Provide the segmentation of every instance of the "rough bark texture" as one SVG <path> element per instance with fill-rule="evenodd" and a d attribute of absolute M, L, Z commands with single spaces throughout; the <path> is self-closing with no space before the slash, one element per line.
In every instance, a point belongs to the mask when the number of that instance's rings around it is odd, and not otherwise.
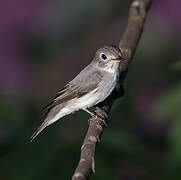
<path fill-rule="evenodd" d="M 143 30 L 144 24 L 148 10 L 151 4 L 152 0 L 133 0 L 130 8 L 128 22 L 126 29 L 120 42 L 119 47 L 121 50 L 125 59 L 124 64 L 120 65 L 121 74 L 120 83 L 118 87 L 105 101 L 100 104 L 96 106 L 95 111 L 97 115 L 104 118 L 106 123 L 105 123 L 99 118 L 96 119 L 92 117 L 89 121 L 89 125 L 81 150 L 80 160 L 76 169 L 73 175 L 72 180 L 86 180 L 91 172 L 95 173 L 95 161 L 94 159 L 96 148 L 100 140 L 105 127 L 109 120 L 109 115 L 113 102 L 124 94 L 123 83 L 124 80 L 128 71 L 128 66 L 132 59 Z"/>

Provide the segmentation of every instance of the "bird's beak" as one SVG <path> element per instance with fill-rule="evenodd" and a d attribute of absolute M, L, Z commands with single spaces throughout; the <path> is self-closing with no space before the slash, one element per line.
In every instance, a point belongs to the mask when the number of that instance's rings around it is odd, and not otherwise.
<path fill-rule="evenodd" d="M 121 56 L 118 57 L 120 58 L 112 59 L 111 60 L 111 61 L 116 62 L 120 62 L 120 61 L 125 59 Z"/>
<path fill-rule="evenodd" d="M 118 59 L 111 59 L 111 61 L 116 62 L 120 62 L 120 60 Z"/>

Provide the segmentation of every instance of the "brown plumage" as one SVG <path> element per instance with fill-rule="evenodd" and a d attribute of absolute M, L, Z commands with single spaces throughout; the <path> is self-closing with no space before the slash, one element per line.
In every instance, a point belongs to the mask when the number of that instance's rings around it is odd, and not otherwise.
<path fill-rule="evenodd" d="M 103 78 L 102 77 L 101 73 L 97 72 L 96 72 L 88 79 L 90 80 L 95 78 L 96 76 L 97 81 L 95 81 L 87 86 L 85 84 L 83 85 L 84 81 L 83 79 L 82 81 L 75 83 L 77 84 L 73 83 L 74 81 L 69 82 L 64 88 L 60 90 L 52 101 L 46 106 L 41 111 L 45 113 L 48 112 L 54 107 L 59 104 L 61 104 L 65 103 L 74 98 L 79 98 L 95 89 L 98 85 L 99 81 Z M 84 86 L 80 86 L 81 84 Z"/>
<path fill-rule="evenodd" d="M 30 139 L 31 139 L 32 142 L 33 140 L 44 128 L 48 126 L 48 122 L 59 112 L 61 108 L 65 107 L 67 102 L 68 103 L 71 100 L 75 98 L 79 98 L 85 95 L 95 89 L 98 85 L 102 78 L 102 74 L 96 71 L 89 77 L 88 78 L 84 76 L 80 79 L 79 80 L 79 75 L 65 86 L 62 90 L 59 91 L 55 97 L 47 106 L 42 109 L 42 112 L 47 114 L 47 116 L 43 123 L 41 125 L 33 134 Z M 92 79 L 92 83 L 85 83 Z M 87 72 L 89 72 L 89 69 L 87 65 Z"/>
<path fill-rule="evenodd" d="M 112 46 L 106 46 L 99 49 L 96 53 L 94 58 L 91 63 L 87 66 L 70 82 L 60 91 L 58 92 L 56 96 L 43 110 L 43 112 L 47 112 L 46 118 L 39 128 L 35 132 L 31 137 L 31 141 L 46 127 L 59 119 L 64 116 L 74 112 L 80 109 L 84 110 L 88 113 L 93 114 L 86 109 L 97 104 L 103 101 L 112 92 L 116 85 L 119 78 L 119 72 L 120 74 L 119 68 L 120 62 L 122 58 L 121 56 L 121 52 L 118 47 Z"/>

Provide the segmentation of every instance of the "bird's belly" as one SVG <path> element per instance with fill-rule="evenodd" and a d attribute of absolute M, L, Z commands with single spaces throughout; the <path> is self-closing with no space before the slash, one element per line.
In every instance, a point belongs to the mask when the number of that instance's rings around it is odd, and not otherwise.
<path fill-rule="evenodd" d="M 116 74 L 113 76 L 111 77 L 113 78 L 108 78 L 108 80 L 106 80 L 103 82 L 102 83 L 100 91 L 101 91 L 101 95 L 100 100 L 99 102 L 103 101 L 109 96 L 116 86 L 119 79 L 119 74 L 120 73 Z"/>
<path fill-rule="evenodd" d="M 67 102 L 66 104 L 59 112 L 49 123 L 50 124 L 51 124 L 62 117 L 69 114 L 74 113 L 74 112 L 84 108 L 87 108 L 92 106 L 98 103 L 99 97 L 99 91 L 97 94 L 97 89 L 94 90 L 87 94 L 79 98 L 75 98 Z"/>
<path fill-rule="evenodd" d="M 83 96 L 79 98 L 76 98 L 70 101 L 69 103 L 69 107 L 76 110 L 84 108 L 87 108 L 92 106 L 96 104 L 97 104 L 98 100 L 99 102 L 100 91 L 99 93 L 98 89 L 96 89 Z"/>
<path fill-rule="evenodd" d="M 85 95 L 79 98 L 75 98 L 67 102 L 66 106 L 63 107 L 59 112 L 49 123 L 50 124 L 54 122 L 60 118 L 64 116 L 69 114 L 74 113 L 74 112 L 84 108 L 88 108 L 93 106 L 105 100 L 111 93 L 115 87 L 117 83 L 118 77 L 114 77 L 111 79 L 109 79 L 109 82 L 107 81 L 101 83 L 99 87 Z"/>
<path fill-rule="evenodd" d="M 76 110 L 84 108 L 88 108 L 97 104 L 105 100 L 111 93 L 115 87 L 119 78 L 119 76 L 115 75 L 116 76 L 112 76 L 112 78 L 109 78 L 109 81 L 106 80 L 100 83 L 98 87 L 94 90 L 83 96 L 83 97 L 72 100 L 72 108 L 78 109 Z"/>
<path fill-rule="evenodd" d="M 111 93 L 115 87 L 118 79 L 118 76 L 114 76 L 111 78 L 109 78 L 109 82 L 107 81 L 105 81 L 99 84 L 99 87 L 95 89 L 87 94 L 79 98 L 75 98 L 67 102 L 66 106 L 60 111 L 63 112 L 64 115 L 72 113 L 80 109 L 87 108 L 91 107 L 105 100 Z"/>

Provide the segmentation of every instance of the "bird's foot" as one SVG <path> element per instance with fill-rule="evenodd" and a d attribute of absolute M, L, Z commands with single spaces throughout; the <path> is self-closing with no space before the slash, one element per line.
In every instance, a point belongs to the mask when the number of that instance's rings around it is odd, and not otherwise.
<path fill-rule="evenodd" d="M 101 116 L 97 115 L 98 114 L 94 111 L 95 112 L 91 112 L 87 109 L 85 108 L 81 109 L 83 110 L 91 115 L 94 120 L 95 119 L 96 121 L 97 119 L 102 122 L 104 127 L 107 127 L 108 126 L 104 117 L 104 115 Z M 92 119 L 88 120 L 88 122 L 90 125 L 90 122 Z"/>
<path fill-rule="evenodd" d="M 102 117 L 98 115 L 94 112 L 93 114 L 92 112 L 92 118 L 94 118 L 95 120 L 99 119 L 97 120 L 102 122 L 104 127 L 108 127 L 106 120 Z M 90 125 L 90 121 L 93 119 L 90 119 L 88 121 Z"/>

